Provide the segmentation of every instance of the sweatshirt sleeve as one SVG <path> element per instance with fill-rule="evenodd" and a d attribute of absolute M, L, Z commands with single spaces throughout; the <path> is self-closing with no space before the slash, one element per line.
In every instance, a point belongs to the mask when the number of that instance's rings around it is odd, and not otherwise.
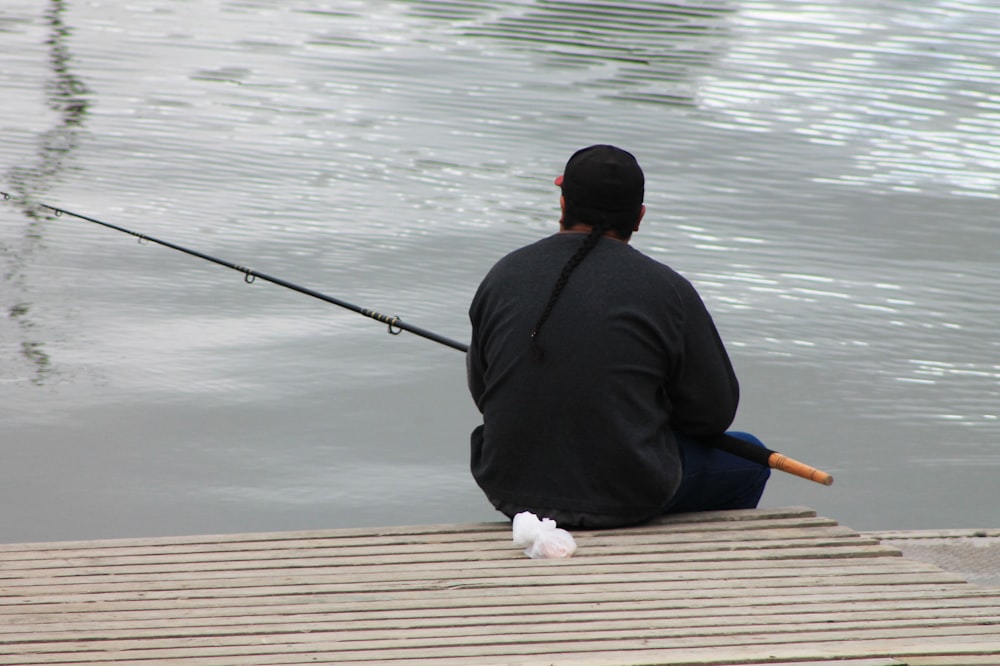
<path fill-rule="evenodd" d="M 481 315 L 480 311 L 481 287 L 470 307 L 469 316 L 472 327 L 472 335 L 466 357 L 467 381 L 471 395 L 477 407 L 482 411 L 480 404 L 481 398 L 485 390 L 485 361 L 482 354 L 481 345 L 481 325 L 480 321 Z"/>
<path fill-rule="evenodd" d="M 735 417 L 739 399 L 739 385 L 732 365 L 712 318 L 694 287 L 685 281 L 685 288 L 678 290 L 684 302 L 685 316 L 683 332 L 683 346 L 678 363 L 668 379 L 666 391 L 672 407 L 670 424 L 673 429 L 691 435 L 710 435 L 723 433 L 730 425 Z"/>
<path fill-rule="evenodd" d="M 466 356 L 467 381 L 471 395 L 478 408 L 480 405 L 480 400 L 485 389 L 484 376 L 484 370 L 480 355 L 474 346 L 470 345 L 469 351 Z"/>

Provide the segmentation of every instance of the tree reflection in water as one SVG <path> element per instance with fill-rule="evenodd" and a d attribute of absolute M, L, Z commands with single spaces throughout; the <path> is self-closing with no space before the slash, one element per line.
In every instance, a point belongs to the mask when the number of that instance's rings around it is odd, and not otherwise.
<path fill-rule="evenodd" d="M 46 104 L 56 115 L 56 124 L 38 136 L 34 162 L 12 166 L 5 175 L 12 195 L 11 200 L 27 221 L 17 243 L 3 248 L 9 262 L 9 268 L 4 271 L 4 280 L 11 284 L 8 302 L 4 304 L 8 318 L 17 324 L 18 344 L 21 354 L 31 365 L 31 382 L 41 385 L 52 371 L 50 359 L 45 350 L 45 342 L 39 338 L 44 332 L 31 317 L 31 306 L 27 298 L 28 288 L 25 270 L 43 241 L 45 224 L 51 217 L 35 204 L 64 170 L 79 142 L 90 101 L 90 91 L 84 82 L 71 71 L 71 57 L 68 44 L 71 29 L 64 24 L 65 0 L 52 0 L 43 18 L 49 29 L 46 41 L 49 51 L 48 59 L 51 76 L 44 86 Z"/>

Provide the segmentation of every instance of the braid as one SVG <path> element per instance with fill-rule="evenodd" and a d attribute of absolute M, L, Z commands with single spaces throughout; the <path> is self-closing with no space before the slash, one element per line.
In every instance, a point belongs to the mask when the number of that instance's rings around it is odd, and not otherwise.
<path fill-rule="evenodd" d="M 535 324 L 530 335 L 532 348 L 536 358 L 541 359 L 543 355 L 542 349 L 538 343 L 537 339 L 543 325 L 549 317 L 554 306 L 568 281 L 570 276 L 586 256 L 596 245 L 608 226 L 603 222 L 593 226 L 578 249 L 567 261 L 553 287 L 545 307 Z"/>

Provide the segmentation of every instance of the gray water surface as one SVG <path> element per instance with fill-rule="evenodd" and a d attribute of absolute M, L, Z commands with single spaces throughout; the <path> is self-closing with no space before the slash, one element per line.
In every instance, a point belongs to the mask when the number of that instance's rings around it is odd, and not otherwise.
<path fill-rule="evenodd" d="M 7 1 L 0 10 L 0 187 L 16 197 L 0 204 L 0 420 L 0 542 L 498 519 L 468 475 L 468 433 L 477 422 L 458 352 L 274 285 L 244 283 L 241 274 L 35 205 L 42 201 L 186 246 L 402 319 L 458 341 L 468 341 L 467 305 L 483 273 L 505 252 L 556 231 L 559 198 L 551 181 L 576 147 L 607 141 L 634 151 L 646 171 L 648 212 L 634 245 L 687 275 L 700 289 L 729 348 L 744 391 L 736 428 L 755 432 L 774 448 L 835 474 L 832 488 L 775 474 L 764 505 L 808 505 L 859 530 L 996 526 L 1000 464 L 1000 339 L 998 335 L 1000 133 L 1000 9 L 973 1 L 722 2 L 499 2 Z"/>

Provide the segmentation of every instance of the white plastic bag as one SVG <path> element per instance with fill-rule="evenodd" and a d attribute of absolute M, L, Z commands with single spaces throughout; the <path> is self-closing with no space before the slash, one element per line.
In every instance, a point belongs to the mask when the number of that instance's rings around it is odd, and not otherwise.
<path fill-rule="evenodd" d="M 516 546 L 525 547 L 525 554 L 529 557 L 535 559 L 570 557 L 576 551 L 576 544 L 571 534 L 565 530 L 557 527 L 556 522 L 548 518 L 540 520 L 535 514 L 525 511 L 515 515 L 513 522 L 513 541 Z"/>

